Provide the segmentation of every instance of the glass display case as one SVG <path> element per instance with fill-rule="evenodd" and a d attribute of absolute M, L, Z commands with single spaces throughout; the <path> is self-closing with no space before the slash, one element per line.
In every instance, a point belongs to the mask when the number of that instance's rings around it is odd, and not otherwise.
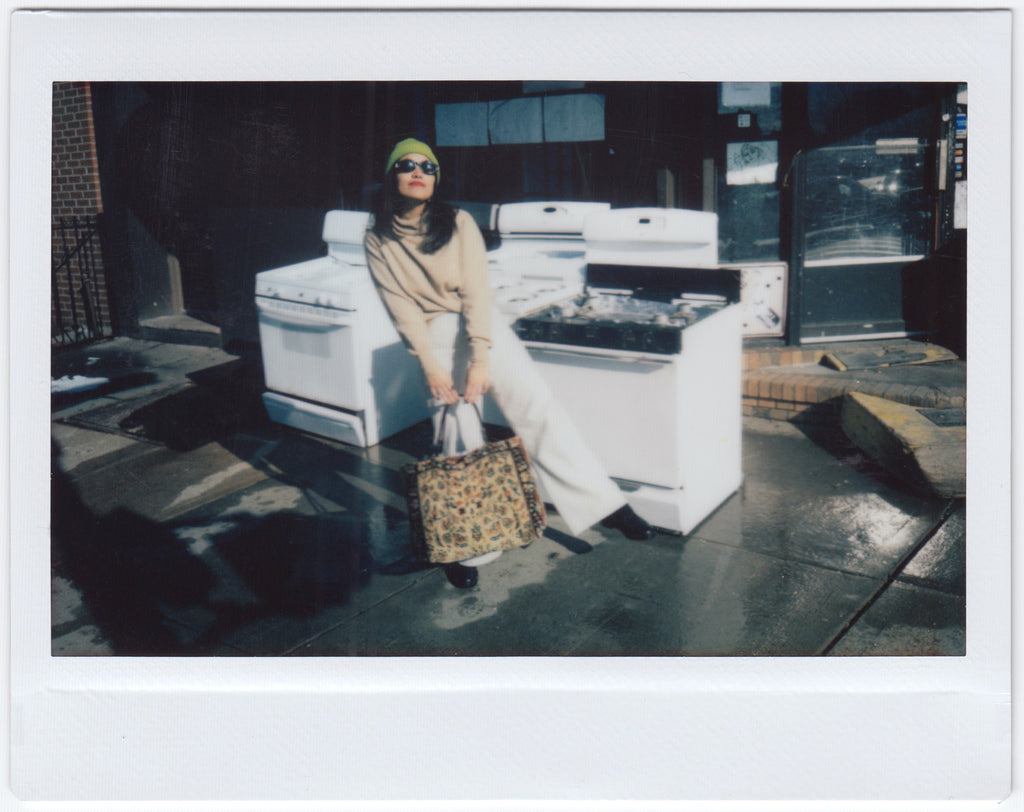
<path fill-rule="evenodd" d="M 901 257 L 919 258 L 928 251 L 931 225 L 930 197 L 925 187 L 926 162 L 925 147 L 913 139 L 883 139 L 873 145 L 820 148 L 811 152 L 807 159 L 804 257 L 806 265 L 827 261 Z"/>
<path fill-rule="evenodd" d="M 908 334 L 905 312 L 905 270 L 928 255 L 933 237 L 933 193 L 929 187 L 933 157 L 929 146 L 915 138 L 882 138 L 868 145 L 827 146 L 808 151 L 798 163 L 800 197 L 796 201 L 802 262 L 796 323 L 800 343 L 904 336 Z"/>

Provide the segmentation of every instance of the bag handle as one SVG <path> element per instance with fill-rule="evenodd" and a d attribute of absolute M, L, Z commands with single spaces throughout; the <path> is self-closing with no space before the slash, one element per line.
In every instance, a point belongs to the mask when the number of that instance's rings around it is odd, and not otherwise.
<path fill-rule="evenodd" d="M 458 405 L 462 398 L 454 404 L 446 404 L 436 432 L 428 453 L 430 457 L 442 455 L 443 450 L 443 442 L 445 435 L 445 428 L 449 413 L 452 407 Z M 485 424 L 478 404 L 474 402 L 472 405 L 479 418 L 482 432 L 485 442 L 491 441 L 487 434 L 487 429 Z"/>

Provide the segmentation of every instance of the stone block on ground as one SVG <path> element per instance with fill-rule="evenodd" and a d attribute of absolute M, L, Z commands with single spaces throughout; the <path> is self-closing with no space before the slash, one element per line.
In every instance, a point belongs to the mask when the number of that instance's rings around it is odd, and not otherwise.
<path fill-rule="evenodd" d="M 822 365 L 840 371 L 879 368 L 902 365 L 912 365 L 957 360 L 958 356 L 952 351 L 937 345 L 905 342 L 897 345 L 880 347 L 874 346 L 835 349 L 825 352 L 821 360 Z"/>
<path fill-rule="evenodd" d="M 892 473 L 916 488 L 943 498 L 964 497 L 966 489 L 966 422 L 963 409 L 934 409 L 912 406 L 860 393 L 849 393 L 844 398 L 840 423 L 845 433 L 859 448 Z"/>

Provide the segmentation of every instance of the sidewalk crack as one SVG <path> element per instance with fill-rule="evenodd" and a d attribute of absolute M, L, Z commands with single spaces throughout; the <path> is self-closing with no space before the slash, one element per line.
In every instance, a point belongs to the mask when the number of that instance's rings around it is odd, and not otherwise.
<path fill-rule="evenodd" d="M 938 532 L 955 511 L 956 501 L 949 501 L 944 509 L 941 516 L 925 535 L 909 550 L 881 584 L 854 615 L 847 621 L 837 635 L 818 652 L 816 656 L 827 656 L 851 630 L 856 624 L 892 585 L 914 558 Z"/>

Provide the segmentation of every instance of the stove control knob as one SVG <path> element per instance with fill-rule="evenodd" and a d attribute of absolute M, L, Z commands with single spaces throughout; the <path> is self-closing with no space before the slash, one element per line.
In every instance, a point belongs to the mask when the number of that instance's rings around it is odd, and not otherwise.
<path fill-rule="evenodd" d="M 553 323 L 549 325 L 547 333 L 547 340 L 552 343 L 559 343 L 563 335 L 564 331 L 562 325 L 558 323 Z"/>
<path fill-rule="evenodd" d="M 656 336 L 655 332 L 651 330 L 643 331 L 641 342 L 644 349 L 653 349 L 656 344 Z"/>
<path fill-rule="evenodd" d="M 627 329 L 622 332 L 622 344 L 624 348 L 629 349 L 636 347 L 638 343 L 638 334 L 631 329 Z"/>

